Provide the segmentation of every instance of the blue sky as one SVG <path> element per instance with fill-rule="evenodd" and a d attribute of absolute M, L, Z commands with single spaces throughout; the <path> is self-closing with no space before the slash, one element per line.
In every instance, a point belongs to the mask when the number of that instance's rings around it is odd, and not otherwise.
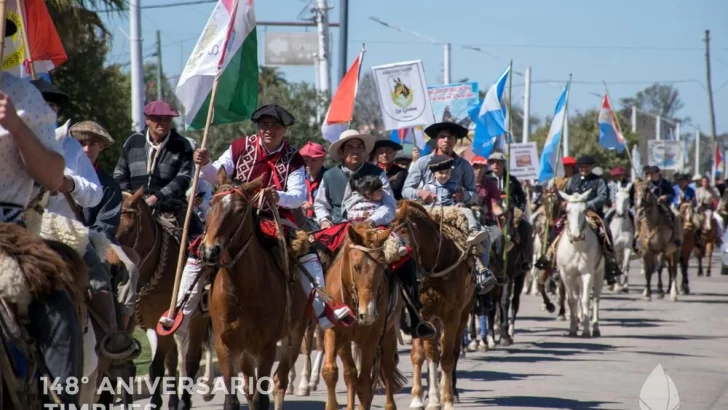
<path fill-rule="evenodd" d="M 370 20 L 371 15 L 392 24 L 452 44 L 452 81 L 467 77 L 484 89 L 496 80 L 512 57 L 515 71 L 522 72 L 527 65 L 532 67 L 531 112 L 538 117 L 552 116 L 556 101 L 570 74 L 574 74 L 569 106 L 571 112 L 597 108 L 602 90 L 601 80 L 607 81 L 613 101 L 630 96 L 654 82 L 674 82 L 685 105 L 679 116 L 689 116 L 705 133 L 710 131 L 708 100 L 705 89 L 704 30 L 711 30 L 712 75 L 717 133 L 728 132 L 728 116 L 723 115 L 728 105 L 728 0 L 614 0 L 607 2 L 576 0 L 530 0 L 508 1 L 474 0 L 349 0 L 349 19 L 348 64 L 352 62 L 364 42 L 368 46 L 363 68 L 400 61 L 423 60 L 429 86 L 442 82 L 443 47 L 382 26 Z M 161 29 L 164 72 L 170 77 L 180 74 L 209 16 L 214 3 L 170 8 L 141 10 L 144 55 L 154 52 L 156 31 Z M 259 21 L 296 21 L 299 15 L 309 17 L 309 2 L 304 0 L 256 0 L 256 16 Z M 107 15 L 104 19 L 114 36 L 109 62 L 127 62 L 129 58 L 129 20 L 125 17 Z M 315 81 L 312 67 L 284 67 L 282 71 L 290 81 Z M 333 35 L 332 87 L 338 83 L 338 28 L 331 28 Z M 259 27 L 259 60 L 263 62 L 262 43 L 266 31 L 306 31 L 305 28 Z M 523 77 L 513 76 L 514 102 L 523 103 Z M 339 1 L 330 1 L 332 22 L 338 21 Z M 170 4 L 174 0 L 151 0 L 142 2 L 143 6 Z M 488 54 L 464 49 L 463 45 L 477 45 Z M 683 127 L 682 133 L 694 132 L 693 128 Z"/>

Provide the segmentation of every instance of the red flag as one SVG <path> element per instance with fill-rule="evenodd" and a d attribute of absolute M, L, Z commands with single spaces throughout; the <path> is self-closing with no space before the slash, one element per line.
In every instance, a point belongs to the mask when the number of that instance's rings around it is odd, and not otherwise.
<path fill-rule="evenodd" d="M 343 78 L 331 102 L 327 120 L 328 124 L 347 122 L 352 120 L 359 78 L 361 55 L 355 60 Z"/>
<path fill-rule="evenodd" d="M 24 0 L 25 27 L 27 27 L 28 39 L 33 62 L 47 61 L 51 61 L 55 69 L 65 63 L 68 59 L 65 51 L 54 24 L 43 0 Z"/>

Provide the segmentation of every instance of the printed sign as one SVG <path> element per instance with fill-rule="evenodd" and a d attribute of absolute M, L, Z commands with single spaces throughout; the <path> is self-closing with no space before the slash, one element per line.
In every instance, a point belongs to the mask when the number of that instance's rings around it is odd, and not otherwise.
<path fill-rule="evenodd" d="M 468 114 L 468 110 L 471 105 L 479 103 L 478 83 L 473 82 L 467 83 L 457 83 L 433 86 L 428 87 L 428 93 L 434 116 L 436 122 L 451 122 L 456 123 L 466 128 L 474 129 L 475 125 L 470 118 Z"/>
<path fill-rule="evenodd" d="M 412 127 L 422 125 L 429 125 L 435 122 L 431 104 L 429 99 L 421 60 L 416 61 L 399 63 L 380 66 L 371 67 L 379 95 L 383 123 L 386 130 L 392 130 Z"/>
<path fill-rule="evenodd" d="M 512 143 L 510 149 L 510 170 L 511 174 L 520 180 L 538 180 L 539 164 L 537 145 L 534 141 L 529 143 Z"/>
<path fill-rule="evenodd" d="M 678 171 L 682 168 L 683 147 L 680 141 L 658 140 L 648 140 L 648 153 L 647 164 L 657 166 L 664 170 Z"/>

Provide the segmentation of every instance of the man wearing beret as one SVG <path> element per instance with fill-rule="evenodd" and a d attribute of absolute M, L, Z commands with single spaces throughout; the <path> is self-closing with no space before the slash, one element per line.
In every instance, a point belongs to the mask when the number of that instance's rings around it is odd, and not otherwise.
<path fill-rule="evenodd" d="M 160 100 L 148 103 L 144 109 L 146 129 L 143 133 L 133 133 L 123 145 L 122 152 L 113 175 L 124 192 L 135 192 L 140 188 L 144 188 L 147 204 L 152 207 L 166 199 L 186 200 L 186 193 L 191 183 L 194 168 L 192 160 L 193 149 L 189 141 L 178 133 L 172 127 L 173 118 L 179 116 L 178 111 L 165 102 Z"/>
<path fill-rule="evenodd" d="M 307 222 L 314 231 L 320 228 L 315 220 L 314 204 L 316 196 L 324 174 L 328 170 L 323 165 L 327 154 L 326 149 L 320 144 L 309 141 L 298 152 L 303 158 L 306 164 L 306 184 L 308 196 L 302 207 L 306 215 Z"/>

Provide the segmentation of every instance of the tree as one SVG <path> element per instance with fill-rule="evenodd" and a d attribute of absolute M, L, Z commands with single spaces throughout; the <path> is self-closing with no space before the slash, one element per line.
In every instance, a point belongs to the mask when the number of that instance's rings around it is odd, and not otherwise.
<path fill-rule="evenodd" d="M 631 106 L 636 106 L 638 110 L 660 116 L 665 118 L 676 119 L 679 111 L 685 106 L 680 98 L 679 92 L 674 86 L 656 83 L 649 87 L 640 91 L 633 97 L 624 98 L 620 100 L 625 110 L 631 110 Z M 684 122 L 688 119 L 680 119 Z"/>
<path fill-rule="evenodd" d="M 381 116 L 381 111 L 379 99 L 379 93 L 377 89 L 376 83 L 372 74 L 368 72 L 361 79 L 358 86 L 354 112 L 354 117 L 352 121 L 352 128 L 361 129 L 365 129 L 372 133 L 379 133 L 384 131 L 384 125 Z"/>

